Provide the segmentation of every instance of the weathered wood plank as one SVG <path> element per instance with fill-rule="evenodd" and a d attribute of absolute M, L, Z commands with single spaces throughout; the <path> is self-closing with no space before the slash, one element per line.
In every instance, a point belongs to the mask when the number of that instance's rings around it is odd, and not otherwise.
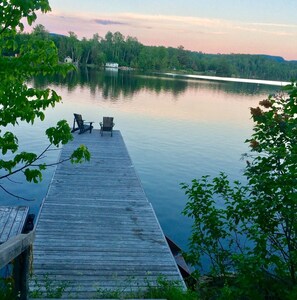
<path fill-rule="evenodd" d="M 0 269 L 6 265 L 25 250 L 33 243 L 35 236 L 35 231 L 33 231 L 27 234 L 20 234 L 14 237 L 9 239 L 8 241 L 3 244 L 0 245 Z"/>
<path fill-rule="evenodd" d="M 23 228 L 29 211 L 29 207 L 21 206 L 12 207 L 4 206 L 0 206 L 0 244 L 6 242 L 9 238 L 17 235 L 21 233 Z"/>
<path fill-rule="evenodd" d="M 85 164 L 73 165 L 66 163 L 58 166 L 51 184 L 38 221 L 34 246 L 34 268 L 37 279 L 42 285 L 45 275 L 54 282 L 64 281 L 70 282 L 71 292 L 77 296 L 94 297 L 99 286 L 112 290 L 119 286 L 127 285 L 127 279 L 135 278 L 135 287 L 133 283 L 130 288 L 144 287 L 149 283 L 155 283 L 159 275 L 163 274 L 169 279 L 177 280 L 184 284 L 154 212 L 147 199 L 139 179 L 136 173 L 121 135 L 119 131 L 114 131 L 113 137 L 107 136 L 101 137 L 96 130 L 91 134 L 75 135 L 74 141 L 64 147 L 61 153 L 61 158 L 66 158 L 77 145 L 85 144 L 92 154 L 91 161 Z M 32 282 L 31 289 L 36 288 Z"/>

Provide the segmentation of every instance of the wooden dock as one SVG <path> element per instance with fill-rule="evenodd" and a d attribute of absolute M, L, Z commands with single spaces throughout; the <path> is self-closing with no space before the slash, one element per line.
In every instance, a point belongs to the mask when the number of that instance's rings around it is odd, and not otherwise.
<path fill-rule="evenodd" d="M 18 295 L 18 299 L 23 300 L 28 300 L 27 296 L 29 279 L 29 271 L 31 252 L 31 247 L 34 240 L 35 234 L 34 230 L 27 234 L 23 233 L 28 231 L 28 218 L 31 219 L 29 213 L 29 207 L 21 206 L 7 207 L 9 206 L 0 206 L 0 278 L 13 278 L 15 291 Z M 0 294 L 6 299 L 9 299 L 2 293 Z M 1 288 L 3 283 L 1 280 Z"/>
<path fill-rule="evenodd" d="M 67 163 L 58 165 L 41 211 L 37 225 L 33 252 L 34 256 L 34 275 L 38 284 L 31 283 L 31 290 L 45 291 L 44 285 L 47 281 L 54 285 L 67 287 L 63 297 L 90 298 L 97 298 L 102 291 L 127 291 L 145 289 L 148 284 L 154 285 L 159 276 L 163 275 L 169 280 L 177 281 L 185 287 L 184 282 L 179 272 L 152 207 L 145 194 L 121 135 L 120 131 L 114 131 L 112 138 L 108 132 L 101 137 L 97 129 L 90 133 L 74 134 L 74 141 L 64 146 L 61 155 L 61 159 L 66 158 L 78 145 L 83 144 L 87 146 L 92 156 L 90 162 L 74 165 Z"/>
<path fill-rule="evenodd" d="M 28 214 L 29 210 L 29 207 L 23 206 L 7 207 L 9 206 L 0 206 L 0 244 L 1 244 L 7 241 L 11 238 L 17 235 L 22 233 Z"/>

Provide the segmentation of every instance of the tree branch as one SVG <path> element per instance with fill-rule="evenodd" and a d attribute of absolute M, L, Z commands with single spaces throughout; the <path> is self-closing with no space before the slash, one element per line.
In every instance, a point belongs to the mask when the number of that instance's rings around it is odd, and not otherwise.
<path fill-rule="evenodd" d="M 25 169 L 28 167 L 33 165 L 33 163 L 40 159 L 41 159 L 41 158 L 52 145 L 51 143 L 50 145 L 46 147 L 44 151 L 31 162 L 27 164 L 26 164 L 18 169 L 17 169 L 14 171 L 5 175 L 1 176 L 0 175 L 0 180 L 8 177 Z"/>
<path fill-rule="evenodd" d="M 11 196 L 16 198 L 20 200 L 30 201 L 34 201 L 36 199 L 30 199 L 19 196 L 10 192 L 5 188 L 1 185 L 0 184 L 0 188 L 5 192 Z"/>

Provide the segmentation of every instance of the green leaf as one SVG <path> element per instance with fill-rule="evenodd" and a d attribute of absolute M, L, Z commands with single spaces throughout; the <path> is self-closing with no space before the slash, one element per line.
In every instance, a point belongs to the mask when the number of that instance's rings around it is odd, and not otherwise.
<path fill-rule="evenodd" d="M 83 162 L 90 161 L 91 156 L 89 150 L 88 152 L 88 148 L 84 145 L 80 145 L 80 147 L 79 147 L 72 153 L 71 158 L 71 162 L 74 163 L 81 163 Z"/>
<path fill-rule="evenodd" d="M 26 168 L 28 169 L 25 169 L 24 173 L 27 181 L 37 183 L 42 181 L 42 172 L 41 174 L 40 170 L 36 169 L 32 169 Z"/>

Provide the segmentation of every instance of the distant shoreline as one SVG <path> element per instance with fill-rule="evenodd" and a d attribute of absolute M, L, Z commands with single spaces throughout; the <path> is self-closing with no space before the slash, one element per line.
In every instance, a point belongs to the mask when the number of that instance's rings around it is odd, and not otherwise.
<path fill-rule="evenodd" d="M 189 75 L 173 73 L 161 73 L 168 76 L 176 77 L 180 77 L 191 78 L 207 80 L 216 81 L 238 82 L 244 83 L 261 84 L 265 85 L 284 86 L 289 84 L 292 82 L 278 81 L 269 80 L 251 79 L 241 78 L 221 77 L 216 76 L 196 75 Z"/>

